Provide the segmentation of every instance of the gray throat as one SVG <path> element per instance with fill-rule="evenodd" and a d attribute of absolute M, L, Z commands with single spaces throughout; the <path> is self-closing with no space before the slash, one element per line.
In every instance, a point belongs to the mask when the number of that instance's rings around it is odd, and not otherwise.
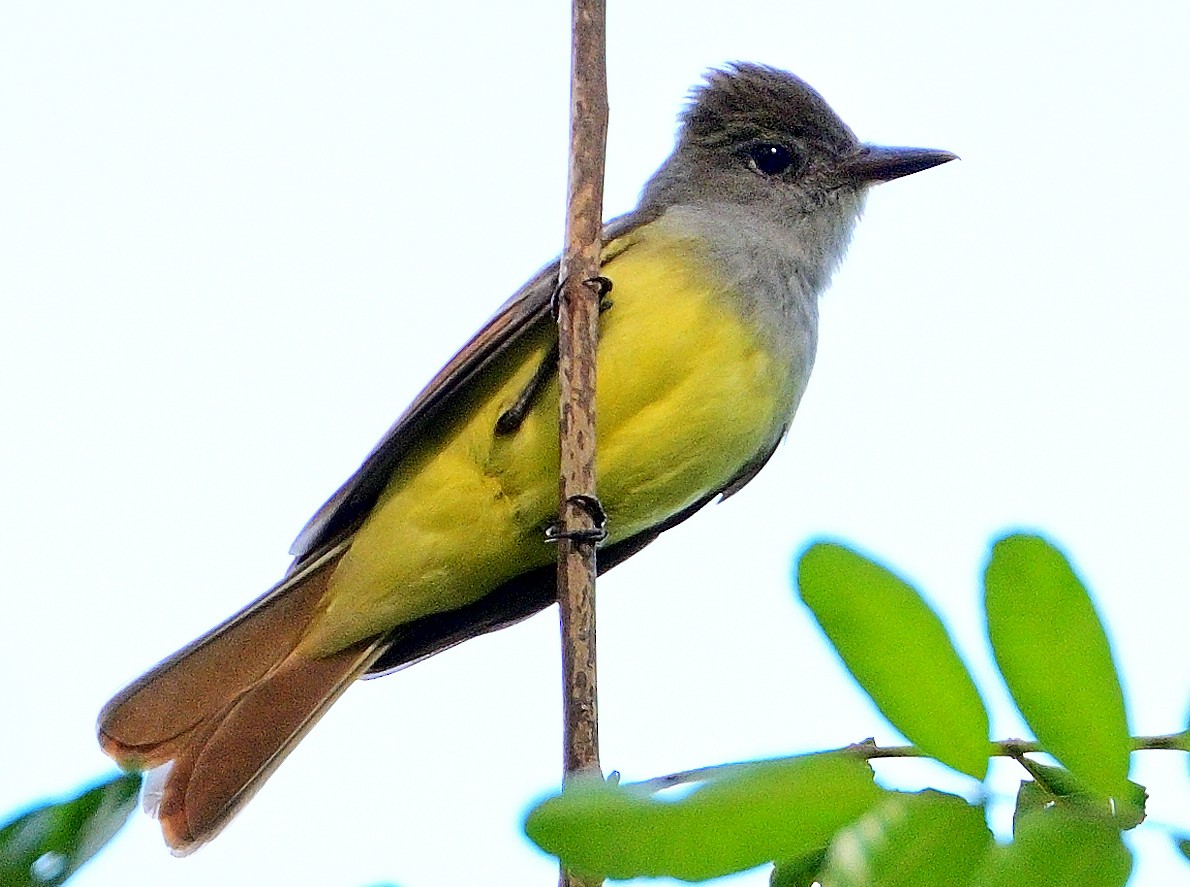
<path fill-rule="evenodd" d="M 817 339 L 818 301 L 845 252 L 863 201 L 863 193 L 843 192 L 834 204 L 788 218 L 777 218 L 762 207 L 729 203 L 694 203 L 669 206 L 655 223 L 672 228 L 676 234 L 694 237 L 739 300 L 742 315 L 753 320 L 759 331 L 789 364 L 797 398 L 801 397 L 814 360 Z"/>

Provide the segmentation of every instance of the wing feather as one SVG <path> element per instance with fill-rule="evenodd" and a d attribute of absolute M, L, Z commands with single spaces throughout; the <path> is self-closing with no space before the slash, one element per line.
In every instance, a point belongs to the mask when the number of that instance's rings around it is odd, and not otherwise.
<path fill-rule="evenodd" d="M 479 374 L 511 346 L 536 330 L 544 323 L 552 323 L 551 306 L 560 264 L 556 261 L 541 270 L 510 298 L 471 340 L 443 367 L 397 420 L 352 476 L 339 488 L 302 529 L 289 551 L 296 557 L 295 568 L 352 533 L 366 517 L 387 485 L 396 467 L 416 442 L 426 423 L 432 421 Z M 640 213 L 631 213 L 609 222 L 604 229 L 604 244 L 622 237 L 652 218 Z"/>

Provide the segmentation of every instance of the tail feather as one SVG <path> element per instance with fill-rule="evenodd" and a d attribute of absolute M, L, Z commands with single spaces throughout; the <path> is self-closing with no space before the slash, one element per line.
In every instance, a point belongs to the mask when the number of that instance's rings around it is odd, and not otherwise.
<path fill-rule="evenodd" d="M 186 854 L 214 837 L 255 792 L 334 701 L 360 676 L 381 652 L 379 641 L 371 641 L 320 659 L 300 658 L 295 654 L 249 690 L 181 749 L 165 779 L 158 814 L 166 841 L 175 852 Z"/>
<path fill-rule="evenodd" d="M 125 769 L 145 769 L 166 766 L 156 812 L 171 849 L 186 853 L 215 836 L 342 692 L 384 652 L 382 639 L 370 640 L 325 657 L 313 658 L 294 650 L 314 616 L 343 548 L 337 548 L 304 566 L 231 619 L 165 661 L 117 695 L 99 715 L 99 738 L 103 749 Z"/>

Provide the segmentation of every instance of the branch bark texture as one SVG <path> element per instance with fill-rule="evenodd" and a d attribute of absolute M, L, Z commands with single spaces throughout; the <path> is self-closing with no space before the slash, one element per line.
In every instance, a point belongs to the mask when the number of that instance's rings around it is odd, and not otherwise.
<path fill-rule="evenodd" d="M 563 653 L 564 707 L 564 762 L 566 778 L 599 771 L 595 653 L 595 606 L 596 542 L 576 537 L 597 529 L 601 523 L 595 503 L 595 362 L 601 288 L 596 280 L 600 272 L 603 178 L 607 122 L 605 55 L 605 13 L 603 0 L 572 0 L 572 30 L 571 137 L 567 223 L 558 302 L 561 449 L 558 582 Z"/>

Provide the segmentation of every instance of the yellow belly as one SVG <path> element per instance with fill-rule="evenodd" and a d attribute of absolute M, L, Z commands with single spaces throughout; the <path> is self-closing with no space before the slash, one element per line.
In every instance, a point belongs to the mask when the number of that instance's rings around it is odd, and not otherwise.
<path fill-rule="evenodd" d="M 603 273 L 613 281 L 612 307 L 602 315 L 597 364 L 597 492 L 608 513 L 609 543 L 630 538 L 722 486 L 778 434 L 795 398 L 787 369 L 765 350 L 750 321 L 740 318 L 709 267 L 697 257 L 697 242 L 673 235 L 654 222 L 609 245 Z M 556 379 L 540 395 L 516 432 L 496 437 L 495 422 L 523 390 L 548 351 L 553 332 L 544 329 L 536 341 L 527 341 L 495 363 L 402 464 L 337 567 L 324 600 L 324 608 L 302 645 L 322 655 L 422 616 L 454 609 L 483 597 L 513 577 L 554 560 L 556 550 L 543 541 L 543 532 L 556 515 L 558 455 Z"/>

